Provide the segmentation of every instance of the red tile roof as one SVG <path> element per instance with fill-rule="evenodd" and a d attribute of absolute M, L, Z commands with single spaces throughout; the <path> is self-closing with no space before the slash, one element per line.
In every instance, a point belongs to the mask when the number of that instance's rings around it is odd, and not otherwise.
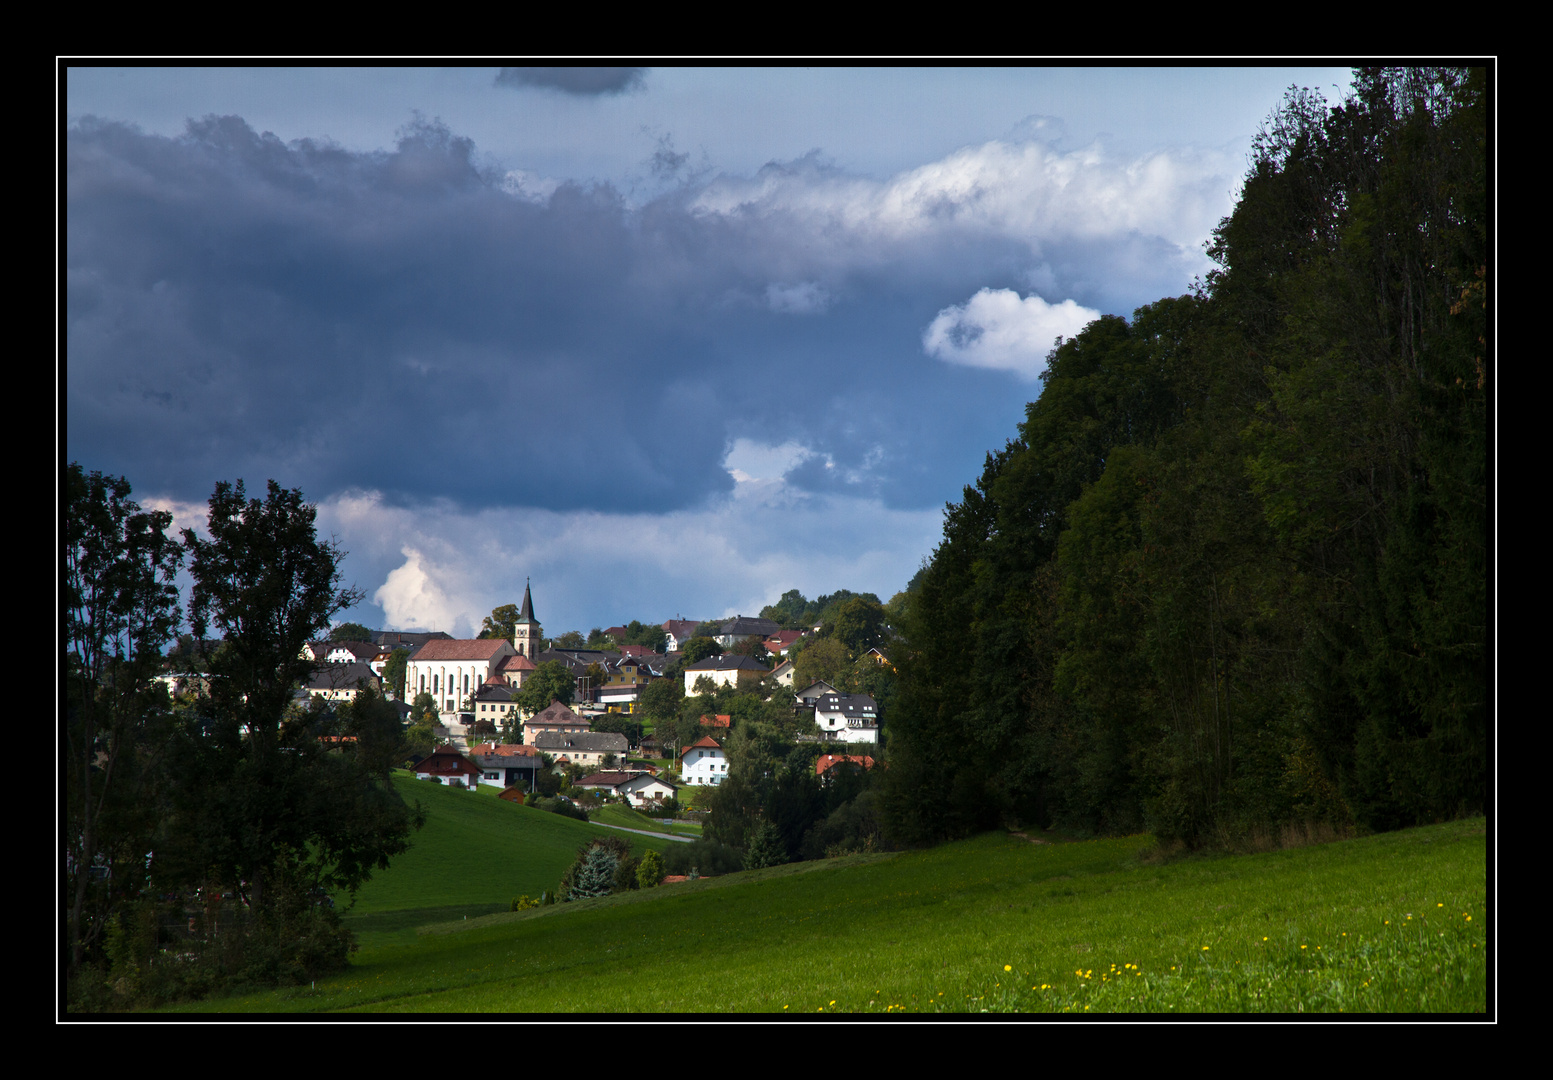
<path fill-rule="evenodd" d="M 517 744 L 480 744 L 470 748 L 470 754 L 480 756 L 538 756 L 539 752 L 534 747 Z"/>
<path fill-rule="evenodd" d="M 859 764 L 866 770 L 874 767 L 874 758 L 867 756 L 826 754 L 820 757 L 816 762 L 815 770 L 817 775 L 821 775 L 838 763 L 851 762 Z"/>
<path fill-rule="evenodd" d="M 451 639 L 427 641 L 414 655 L 415 661 L 460 660 L 490 660 L 505 647 L 511 649 L 510 643 L 502 639 Z"/>
<path fill-rule="evenodd" d="M 691 749 L 698 748 L 706 748 L 721 749 L 721 745 L 709 736 L 705 736 L 682 749 L 679 755 L 682 759 L 687 752 Z"/>
<path fill-rule="evenodd" d="M 579 786 L 599 786 L 616 787 L 627 782 L 639 774 L 617 771 L 611 771 L 593 774 L 575 782 Z"/>
<path fill-rule="evenodd" d="M 479 767 L 465 756 L 450 748 L 439 747 L 432 755 L 424 759 L 414 768 L 415 772 L 439 776 L 462 775 L 476 775 L 480 773 Z"/>

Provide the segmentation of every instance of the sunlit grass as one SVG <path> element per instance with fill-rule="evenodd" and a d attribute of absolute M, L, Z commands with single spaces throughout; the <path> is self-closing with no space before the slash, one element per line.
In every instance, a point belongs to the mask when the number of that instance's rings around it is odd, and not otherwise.
<path fill-rule="evenodd" d="M 1481 819 L 1296 850 L 1148 866 L 1136 859 L 1145 837 L 1040 845 L 996 833 L 922 852 L 799 864 L 580 903 L 450 923 L 409 943 L 363 948 L 350 972 L 306 988 L 206 1004 L 205 1008 L 288 1011 L 772 1013 L 1089 1012 L 1481 1011 L 1486 1004 L 1484 826 Z"/>
<path fill-rule="evenodd" d="M 514 896 L 536 896 L 555 887 L 587 838 L 613 831 L 554 814 L 464 790 L 451 789 L 399 773 L 392 778 L 396 788 L 408 802 L 420 801 L 427 810 L 426 826 L 413 836 L 410 850 L 395 858 L 388 871 L 378 871 L 360 891 L 345 919 L 363 947 L 379 943 L 379 933 L 398 939 L 425 923 L 508 910 Z M 628 838 L 637 852 L 652 848 L 662 851 L 671 841 L 635 836 Z M 335 898 L 343 910 L 348 897 Z"/>

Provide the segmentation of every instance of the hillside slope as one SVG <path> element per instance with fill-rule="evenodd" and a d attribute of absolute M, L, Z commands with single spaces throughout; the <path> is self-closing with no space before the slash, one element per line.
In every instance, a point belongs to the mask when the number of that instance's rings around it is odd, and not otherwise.
<path fill-rule="evenodd" d="M 753 1011 L 1082 1011 L 1482 1011 L 1487 1008 L 1485 823 L 1477 819 L 1294 850 L 1154 865 L 1138 860 L 1142 837 L 1038 845 L 998 832 L 925 851 L 800 864 L 430 928 L 413 942 L 363 949 L 348 972 L 308 987 L 201 1005 L 197 1010 L 524 1013 L 670 1013 L 684 1015 Z"/>
<path fill-rule="evenodd" d="M 397 773 L 392 780 L 406 802 L 419 800 L 426 812 L 426 825 L 414 836 L 410 849 L 363 886 L 346 917 L 363 945 L 375 944 L 378 934 L 399 932 L 426 923 L 507 910 L 513 897 L 526 894 L 537 898 L 544 890 L 552 890 L 589 837 L 606 834 L 626 837 L 637 855 L 650 848 L 662 851 L 671 841 L 624 833 L 496 799 L 492 789 L 473 792 L 452 789 Z M 348 898 L 341 896 L 336 899 L 343 909 Z"/>

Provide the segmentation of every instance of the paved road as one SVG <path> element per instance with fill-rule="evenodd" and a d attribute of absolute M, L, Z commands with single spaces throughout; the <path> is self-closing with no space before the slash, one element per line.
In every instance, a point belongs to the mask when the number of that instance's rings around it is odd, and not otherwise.
<path fill-rule="evenodd" d="M 648 830 L 635 829 L 598 822 L 589 822 L 599 826 L 638 834 L 688 843 L 694 841 L 697 837 L 680 836 L 668 833 Z"/>

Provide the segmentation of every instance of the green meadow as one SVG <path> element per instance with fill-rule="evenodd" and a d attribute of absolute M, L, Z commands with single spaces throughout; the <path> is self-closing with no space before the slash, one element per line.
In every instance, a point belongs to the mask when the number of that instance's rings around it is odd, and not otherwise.
<path fill-rule="evenodd" d="M 1042 843 L 998 832 L 928 850 L 796 864 L 516 913 L 505 911 L 512 894 L 552 888 L 592 826 L 470 794 L 402 781 L 428 808 L 428 821 L 413 850 L 363 890 L 351 918 L 363 944 L 348 971 L 308 986 L 198 1003 L 187 1011 L 330 1012 L 797 1014 L 1196 1012 L 1484 1012 L 1487 1004 L 1485 826 L 1482 818 L 1258 855 L 1149 861 L 1147 837 Z M 629 837 L 655 847 L 672 841 Z"/>
<path fill-rule="evenodd" d="M 649 817 L 631 808 L 618 804 L 606 804 L 590 815 L 592 820 L 600 823 L 638 830 L 652 831 L 694 839 L 701 837 L 701 826 L 667 821 Z"/>
<path fill-rule="evenodd" d="M 495 787 L 481 785 L 473 792 L 415 780 L 406 773 L 395 773 L 394 786 L 409 803 L 418 799 L 426 811 L 426 825 L 414 836 L 410 850 L 395 859 L 390 870 L 378 873 L 361 889 L 345 918 L 367 956 L 374 946 L 395 941 L 416 941 L 416 929 L 427 924 L 474 918 L 509 910 L 513 898 L 525 894 L 535 898 L 555 887 L 589 837 L 613 832 L 626 838 L 638 855 L 650 848 L 661 851 L 674 841 L 628 834 L 503 801 Z M 339 895 L 336 902 L 343 911 L 350 898 Z"/>

